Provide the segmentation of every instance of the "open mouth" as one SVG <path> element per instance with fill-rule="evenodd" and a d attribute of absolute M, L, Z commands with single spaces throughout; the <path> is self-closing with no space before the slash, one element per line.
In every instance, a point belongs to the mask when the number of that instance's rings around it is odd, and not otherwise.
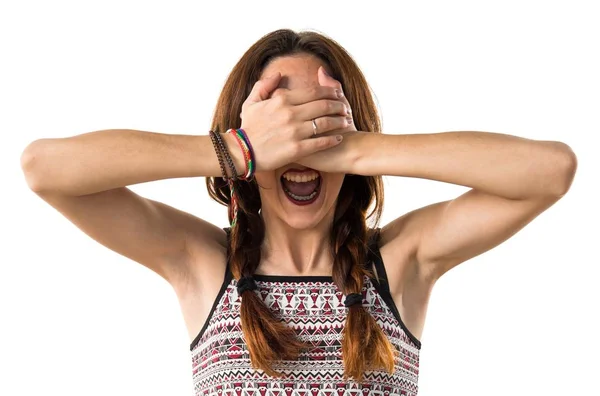
<path fill-rule="evenodd" d="M 296 205 L 307 205 L 315 201 L 319 196 L 321 188 L 321 176 L 316 172 L 301 173 L 289 172 L 281 176 L 281 184 L 287 198 Z"/>

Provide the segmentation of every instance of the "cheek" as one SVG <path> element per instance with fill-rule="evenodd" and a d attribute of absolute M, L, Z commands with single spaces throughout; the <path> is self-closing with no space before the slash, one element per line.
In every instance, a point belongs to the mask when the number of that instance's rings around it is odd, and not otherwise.
<path fill-rule="evenodd" d="M 276 189 L 278 186 L 279 180 L 275 176 L 275 172 L 256 172 L 255 175 L 256 182 L 258 183 L 261 194 L 268 194 L 277 193 Z"/>
<path fill-rule="evenodd" d="M 262 184 L 262 183 L 267 182 L 274 179 L 275 177 L 274 172 L 268 171 L 270 172 L 261 171 L 257 171 L 259 172 L 255 172 L 254 176 L 257 181 Z"/>
<path fill-rule="evenodd" d="M 328 190 L 329 190 L 336 193 L 336 196 L 340 190 L 345 178 L 345 174 L 329 174 L 327 179 L 327 184 Z"/>

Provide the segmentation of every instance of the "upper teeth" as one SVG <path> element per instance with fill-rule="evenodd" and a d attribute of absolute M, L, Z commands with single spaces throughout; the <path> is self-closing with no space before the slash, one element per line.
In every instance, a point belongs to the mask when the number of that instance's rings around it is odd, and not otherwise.
<path fill-rule="evenodd" d="M 320 176 L 317 172 L 306 172 L 300 173 L 288 172 L 283 175 L 283 177 L 288 180 L 299 183 L 300 182 L 306 182 L 314 180 Z"/>

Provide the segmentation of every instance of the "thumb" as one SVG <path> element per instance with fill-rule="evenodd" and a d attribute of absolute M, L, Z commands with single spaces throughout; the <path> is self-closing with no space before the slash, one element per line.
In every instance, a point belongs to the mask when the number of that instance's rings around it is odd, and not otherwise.
<path fill-rule="evenodd" d="M 342 88 L 340 82 L 336 80 L 328 74 L 324 67 L 320 66 L 318 70 L 318 79 L 319 83 L 321 86 L 325 86 L 337 88 L 341 89 Z"/>
<path fill-rule="evenodd" d="M 269 76 L 261 79 L 257 81 L 247 99 L 247 104 L 251 104 L 268 99 L 270 95 L 277 87 L 281 79 L 281 72 L 277 72 Z"/>

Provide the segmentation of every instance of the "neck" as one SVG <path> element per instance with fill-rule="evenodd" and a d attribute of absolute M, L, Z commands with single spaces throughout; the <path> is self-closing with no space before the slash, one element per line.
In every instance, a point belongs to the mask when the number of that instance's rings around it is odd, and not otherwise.
<path fill-rule="evenodd" d="M 256 272 L 256 274 L 302 276 L 331 276 L 334 259 L 331 250 L 330 237 L 333 214 L 324 217 L 315 227 L 300 229 L 293 228 L 280 219 L 273 220 L 265 218 L 265 236 L 262 247 L 261 256 L 261 262 Z"/>

